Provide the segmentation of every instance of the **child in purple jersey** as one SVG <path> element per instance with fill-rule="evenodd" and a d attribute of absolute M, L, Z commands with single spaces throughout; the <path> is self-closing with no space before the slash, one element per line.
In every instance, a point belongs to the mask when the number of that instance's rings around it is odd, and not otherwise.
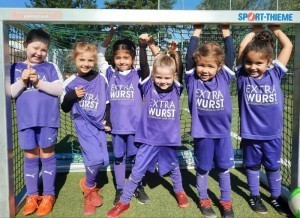
<path fill-rule="evenodd" d="M 56 166 L 55 145 L 57 138 L 58 129 L 60 124 L 59 100 L 58 98 L 63 92 L 62 76 L 58 68 L 55 64 L 45 61 L 50 43 L 50 37 L 46 32 L 41 29 L 32 29 L 28 34 L 25 40 L 24 45 L 27 57 L 24 62 L 14 63 L 11 68 L 11 93 L 16 102 L 19 142 L 20 140 L 20 146 L 24 152 L 24 175 L 27 194 L 26 203 L 22 211 L 23 215 L 29 215 L 35 213 L 39 216 L 45 215 L 51 212 L 55 201 L 55 188 L 54 186 L 56 174 Z M 41 159 L 42 166 L 43 196 L 39 196 L 38 183 L 40 169 L 39 165 Z"/>
<path fill-rule="evenodd" d="M 136 53 L 136 49 L 134 43 L 127 39 L 121 39 L 116 41 L 113 45 L 112 50 L 113 64 L 109 65 L 105 58 L 105 53 L 106 49 L 113 37 L 115 29 L 112 27 L 108 36 L 99 47 L 99 57 L 98 64 L 101 71 L 106 77 L 108 80 L 109 85 L 110 113 L 110 120 L 112 127 L 111 135 L 114 153 L 114 173 L 116 185 L 116 192 L 113 204 L 115 205 L 119 200 L 125 186 L 126 164 L 126 159 L 129 158 L 133 162 L 138 149 L 134 143 L 134 138 L 137 128 L 138 123 L 141 117 L 142 97 L 139 82 L 141 76 L 139 71 L 133 68 L 134 61 Z M 148 203 L 149 199 L 141 183 L 137 188 L 135 192 L 135 196 L 140 204 Z"/>
<path fill-rule="evenodd" d="M 232 207 L 230 174 L 229 169 L 234 165 L 233 151 L 233 147 L 230 136 L 232 110 L 230 90 L 229 86 L 234 74 L 230 68 L 232 68 L 234 59 L 234 47 L 228 24 L 221 26 L 222 33 L 225 43 L 226 57 L 220 45 L 214 42 L 209 42 L 199 46 L 199 37 L 202 31 L 203 25 L 194 25 L 194 32 L 187 49 L 187 68 L 185 76 L 185 80 L 187 89 L 189 107 L 192 119 L 191 128 L 191 134 L 194 139 L 194 152 L 196 167 L 196 184 L 200 198 L 199 206 L 201 213 L 206 217 L 217 217 L 212 208 L 212 204 L 207 192 L 208 188 L 208 175 L 213 166 L 214 166 L 218 174 L 220 191 L 221 192 L 220 201 L 222 217 L 234 217 L 234 213 Z"/>
<path fill-rule="evenodd" d="M 286 66 L 289 60 L 292 50 L 292 44 L 288 37 L 282 32 L 279 26 L 274 25 L 270 25 L 269 28 L 278 40 L 281 46 L 281 50 L 278 55 L 277 60 L 273 61 L 273 40 L 271 32 L 265 30 L 260 26 L 254 26 L 251 32 L 247 34 L 240 44 L 239 55 L 238 53 L 237 81 L 240 115 L 240 133 L 242 138 L 241 145 L 243 152 L 243 159 L 250 191 L 250 197 L 249 202 L 251 207 L 256 213 L 267 214 L 267 209 L 261 199 L 259 191 L 259 177 L 261 165 L 265 168 L 271 194 L 270 202 L 277 212 L 283 215 L 287 215 L 287 210 L 282 206 L 281 191 L 280 161 L 282 146 L 283 114 L 284 99 L 280 85 L 280 81 L 287 71 Z"/>
<path fill-rule="evenodd" d="M 147 171 L 154 171 L 157 164 L 160 175 L 163 175 L 169 172 L 174 186 L 174 191 L 179 207 L 188 207 L 189 203 L 185 192 L 182 186 L 182 180 L 177 155 L 176 148 L 181 145 L 180 120 L 180 97 L 183 87 L 179 82 L 175 80 L 176 76 L 180 79 L 182 72 L 178 72 L 179 60 L 178 53 L 172 51 L 165 55 L 158 55 L 153 65 L 153 70 L 151 76 L 143 75 L 144 80 L 141 81 L 142 91 L 144 95 L 144 102 L 141 121 L 138 126 L 135 136 L 135 141 L 139 146 L 135 162 L 120 199 L 117 203 L 107 214 L 108 218 L 118 217 L 122 213 L 129 209 L 130 205 L 130 201 L 135 189 L 142 179 Z M 152 41 L 151 37 L 143 35 L 140 39 L 145 43 Z M 158 54 L 153 49 L 154 44 L 151 44 L 153 54 Z M 150 71 L 142 69 L 142 74 Z"/>
<path fill-rule="evenodd" d="M 94 68 L 97 62 L 97 46 L 87 42 L 78 42 L 75 47 L 72 53 L 72 58 L 75 63 L 76 69 L 76 74 L 74 74 L 64 82 L 64 88 L 65 88 L 63 100 L 61 107 L 64 112 L 71 112 L 71 117 L 74 122 L 75 127 L 80 145 L 81 145 L 84 164 L 86 169 L 86 176 L 80 180 L 80 186 L 84 195 L 84 215 L 90 215 L 96 213 L 96 207 L 102 206 L 103 200 L 99 194 L 96 182 L 101 165 L 107 165 L 109 161 L 107 147 L 106 131 L 110 131 L 110 127 L 105 125 L 105 120 L 109 120 L 109 113 L 106 113 L 106 106 L 108 103 L 108 85 L 105 77 L 94 70 Z"/>

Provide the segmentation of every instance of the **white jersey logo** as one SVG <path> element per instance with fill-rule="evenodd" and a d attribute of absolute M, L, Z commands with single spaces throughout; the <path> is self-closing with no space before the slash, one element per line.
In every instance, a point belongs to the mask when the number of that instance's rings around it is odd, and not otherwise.
<path fill-rule="evenodd" d="M 51 175 L 52 175 L 53 170 L 49 172 L 49 171 L 44 170 L 44 173 Z"/>
<path fill-rule="evenodd" d="M 26 177 L 30 177 L 35 178 L 35 172 L 34 174 L 30 175 L 32 174 L 25 174 Z"/>
<path fill-rule="evenodd" d="M 88 167 L 87 169 L 92 173 L 90 174 L 94 174 L 94 170 L 93 170 Z"/>

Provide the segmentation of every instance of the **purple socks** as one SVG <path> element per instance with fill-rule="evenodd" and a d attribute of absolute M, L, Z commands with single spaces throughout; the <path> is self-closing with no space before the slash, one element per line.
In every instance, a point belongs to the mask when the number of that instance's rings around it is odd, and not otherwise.
<path fill-rule="evenodd" d="M 254 170 L 246 169 L 246 174 L 249 187 L 250 195 L 251 196 L 256 196 L 260 195 L 259 190 L 260 181 L 259 176 L 260 178 L 260 172 L 259 170 L 255 171 Z"/>
<path fill-rule="evenodd" d="M 96 184 L 97 177 L 99 172 L 99 170 L 101 166 L 100 164 L 96 165 L 90 166 L 85 166 L 86 170 L 86 176 L 85 185 L 89 187 L 94 187 Z"/>
<path fill-rule="evenodd" d="M 208 198 L 208 192 L 207 194 L 208 184 L 208 177 L 209 171 L 204 171 L 197 168 L 196 177 L 196 185 L 199 195 L 199 199 L 202 200 Z"/>
<path fill-rule="evenodd" d="M 274 171 L 270 171 L 266 170 L 266 173 L 269 185 L 271 196 L 272 198 L 277 199 L 281 194 L 281 177 L 280 170 Z"/>
<path fill-rule="evenodd" d="M 230 171 L 228 170 L 218 170 L 219 186 L 221 193 L 220 201 L 231 201 L 231 186 Z"/>
<path fill-rule="evenodd" d="M 219 186 L 221 194 L 220 200 L 225 201 L 231 201 L 231 188 L 230 171 L 228 170 L 221 169 L 217 169 L 219 182 Z M 205 171 L 197 168 L 196 181 L 196 186 L 198 190 L 199 195 L 199 199 L 202 200 L 208 198 L 209 198 L 207 191 L 208 189 L 208 179 L 209 171 Z"/>
<path fill-rule="evenodd" d="M 175 169 L 171 170 L 170 176 L 173 183 L 174 188 L 174 192 L 177 193 L 181 191 L 183 191 L 182 180 L 182 178 L 179 166 L 178 165 Z"/>
<path fill-rule="evenodd" d="M 31 158 L 24 157 L 24 172 L 25 182 L 28 196 L 29 195 L 37 195 L 38 193 L 38 188 L 39 170 L 39 157 Z"/>
<path fill-rule="evenodd" d="M 55 154 L 51 156 L 46 158 L 40 158 L 42 163 L 42 171 L 43 189 L 43 195 L 55 195 L 55 187 L 56 169 L 56 156 Z"/>
<path fill-rule="evenodd" d="M 126 165 L 125 158 L 117 158 L 115 159 L 114 168 L 114 172 L 116 183 L 116 189 L 123 189 L 125 185 Z"/>

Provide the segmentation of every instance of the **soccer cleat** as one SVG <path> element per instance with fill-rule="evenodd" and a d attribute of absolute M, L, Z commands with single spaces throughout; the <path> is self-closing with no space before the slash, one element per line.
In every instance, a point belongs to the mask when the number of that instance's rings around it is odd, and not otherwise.
<path fill-rule="evenodd" d="M 84 215 L 91 215 L 95 213 L 96 212 L 96 208 L 91 202 L 89 198 L 90 197 L 84 197 Z"/>
<path fill-rule="evenodd" d="M 115 196 L 115 198 L 113 203 L 114 207 L 118 201 L 119 201 L 121 196 L 123 193 L 123 189 L 117 189 Z"/>
<path fill-rule="evenodd" d="M 99 190 L 100 189 L 96 188 L 96 184 L 94 187 L 89 187 L 85 185 L 85 178 L 82 178 L 80 181 L 80 186 L 85 198 L 89 198 L 88 199 L 93 206 L 98 207 L 102 205 L 103 201 L 102 197 L 98 194 Z"/>
<path fill-rule="evenodd" d="M 288 209 L 288 207 L 285 208 L 284 206 L 284 202 L 283 202 L 284 200 L 280 197 L 279 197 L 275 199 L 273 198 L 271 198 L 271 204 L 273 207 L 280 215 L 285 216 L 287 217 L 291 215 L 291 214 Z"/>
<path fill-rule="evenodd" d="M 148 203 L 149 199 L 149 198 L 145 192 L 143 186 L 138 186 L 135 191 L 134 194 L 134 195 L 140 204 L 144 204 Z"/>
<path fill-rule="evenodd" d="M 35 213 L 38 208 L 40 199 L 41 198 L 37 195 L 29 195 L 31 196 L 27 196 L 25 205 L 23 211 L 22 209 L 22 214 L 25 216 Z"/>
<path fill-rule="evenodd" d="M 39 216 L 43 216 L 48 214 L 52 211 L 55 201 L 55 196 L 51 195 L 45 195 L 41 197 L 42 199 L 41 203 L 40 203 L 38 208 L 36 212 L 36 215 Z"/>
<path fill-rule="evenodd" d="M 258 196 L 250 196 L 250 197 L 249 201 L 251 209 L 256 212 L 262 214 L 267 214 L 267 209 L 266 207 L 262 201 L 261 196 L 257 195 Z"/>
<path fill-rule="evenodd" d="M 177 201 L 179 207 L 184 208 L 189 206 L 189 204 L 186 193 L 184 192 L 186 191 L 182 191 L 175 193 Z"/>
<path fill-rule="evenodd" d="M 222 218 L 234 218 L 234 213 L 232 207 L 232 201 L 220 201 L 221 207 L 221 212 Z"/>
<path fill-rule="evenodd" d="M 212 218 L 216 218 L 217 217 L 215 213 L 212 208 L 212 203 L 210 199 L 208 198 L 200 200 L 199 207 L 202 214 L 206 217 Z"/>
<path fill-rule="evenodd" d="M 118 201 L 114 207 L 107 213 L 106 217 L 109 218 L 118 218 L 120 214 L 124 213 L 124 212 L 130 208 L 130 203 L 123 203 L 120 201 Z"/>

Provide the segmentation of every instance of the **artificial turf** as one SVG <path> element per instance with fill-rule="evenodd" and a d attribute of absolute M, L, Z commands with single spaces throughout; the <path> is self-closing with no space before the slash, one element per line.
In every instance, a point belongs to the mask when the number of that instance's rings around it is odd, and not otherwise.
<path fill-rule="evenodd" d="M 155 218 L 180 217 L 184 218 L 195 217 L 203 217 L 198 207 L 198 194 L 195 185 L 195 170 L 182 170 L 182 175 L 184 188 L 188 196 L 190 204 L 188 208 L 179 208 L 175 199 L 170 178 L 169 176 L 161 177 L 156 173 L 147 173 L 145 179 L 145 190 L 150 199 L 150 203 L 143 205 L 139 204 L 135 198 L 132 198 L 131 205 L 129 211 L 120 216 L 126 218 L 144 217 Z M 57 199 L 52 212 L 46 217 L 85 217 L 83 214 L 83 196 L 78 184 L 80 179 L 84 176 L 84 173 L 61 173 L 57 175 L 56 184 Z M 249 191 L 248 193 L 246 179 L 241 169 L 231 169 L 232 195 L 234 212 L 236 218 L 253 218 L 258 217 L 271 218 L 282 217 L 272 207 L 269 203 L 269 193 L 266 187 L 261 186 L 261 196 L 268 210 L 267 215 L 261 215 L 252 211 L 247 202 Z M 88 217 L 106 217 L 106 213 L 111 209 L 115 193 L 112 171 L 101 171 L 98 180 L 98 184 L 101 189 L 100 193 L 104 199 L 104 204 L 98 208 L 96 214 Z M 217 180 L 217 176 L 212 170 L 209 180 L 209 194 L 214 204 L 213 208 L 219 218 L 221 217 L 219 208 L 218 199 L 220 193 Z M 23 217 L 20 211 L 16 217 Z M 34 214 L 27 217 L 36 217 Z"/>

